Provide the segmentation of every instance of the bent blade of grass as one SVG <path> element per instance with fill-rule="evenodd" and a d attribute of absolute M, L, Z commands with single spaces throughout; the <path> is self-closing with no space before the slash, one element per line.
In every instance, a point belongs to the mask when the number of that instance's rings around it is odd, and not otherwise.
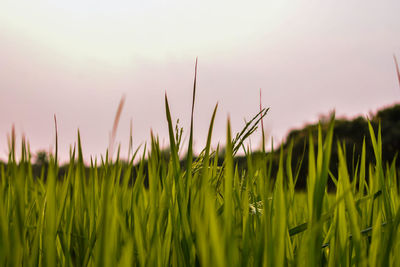
<path fill-rule="evenodd" d="M 248 122 L 246 124 L 242 130 L 242 131 L 238 133 L 235 137 L 232 142 L 233 151 L 233 155 L 236 155 L 237 151 L 239 150 L 243 143 L 253 132 L 257 130 L 257 125 L 259 124 L 263 117 L 265 117 L 267 113 L 269 110 L 269 108 L 265 109 L 265 108 L 258 113 Z"/>

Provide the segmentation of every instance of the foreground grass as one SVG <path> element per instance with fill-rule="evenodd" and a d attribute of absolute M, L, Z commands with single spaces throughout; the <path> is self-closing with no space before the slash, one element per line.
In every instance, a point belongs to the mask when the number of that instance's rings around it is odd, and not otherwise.
<path fill-rule="evenodd" d="M 198 158 L 191 158 L 192 128 L 189 141 L 187 167 L 179 164 L 180 134 L 172 126 L 168 103 L 166 98 L 166 112 L 170 133 L 170 157 L 162 157 L 158 140 L 153 137 L 149 148 L 141 155 L 133 155 L 129 165 L 118 160 L 110 161 L 108 155 L 99 162 L 92 161 L 89 172 L 85 171 L 79 134 L 77 148 L 71 152 L 69 170 L 59 179 L 57 158 L 51 158 L 47 171 L 34 178 L 28 147 L 23 141 L 20 160 L 16 161 L 15 138 L 10 138 L 10 151 L 8 163 L 0 168 L 0 266 L 7 266 L 197 266 L 340 266 L 396 266 L 400 264 L 399 206 L 398 171 L 393 164 L 382 163 L 381 136 L 370 129 L 370 141 L 374 147 L 375 163 L 366 163 L 364 146 L 354 173 L 349 173 L 342 144 L 333 142 L 333 119 L 326 137 L 319 133 L 316 149 L 310 136 L 308 160 L 307 191 L 303 193 L 295 192 L 298 170 L 292 170 L 291 152 L 286 158 L 281 157 L 278 172 L 271 172 L 271 153 L 255 159 L 242 143 L 256 128 L 267 110 L 262 110 L 233 139 L 228 121 L 225 154 L 223 164 L 218 166 L 218 152 L 210 149 L 212 131 L 216 108 L 212 117 L 206 146 Z M 239 173 L 233 159 L 240 146 L 245 149 L 248 165 L 246 170 Z M 331 162 L 330 155 L 333 144 L 339 148 L 339 162 Z M 328 194 L 326 185 L 329 178 L 336 184 L 336 195 Z M 339 165 L 337 178 L 330 172 L 329 168 L 333 164 Z M 132 165 L 135 157 L 143 158 L 138 165 Z"/>

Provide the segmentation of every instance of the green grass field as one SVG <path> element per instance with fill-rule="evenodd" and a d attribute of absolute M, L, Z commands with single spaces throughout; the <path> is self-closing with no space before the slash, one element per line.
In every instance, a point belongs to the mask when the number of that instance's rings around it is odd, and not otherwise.
<path fill-rule="evenodd" d="M 153 136 L 143 154 L 133 153 L 128 163 L 121 161 L 118 155 L 115 161 L 107 154 L 100 160 L 92 160 L 88 171 L 84 164 L 79 133 L 77 146 L 71 152 L 67 173 L 60 178 L 56 151 L 39 178 L 33 175 L 29 146 L 22 140 L 22 151 L 17 153 L 13 133 L 9 141 L 9 159 L 0 169 L 0 266 L 244 266 L 400 266 L 400 199 L 396 164 L 382 162 L 382 147 L 380 129 L 375 133 L 370 124 L 370 136 L 365 140 L 372 143 L 375 155 L 375 162 L 365 162 L 365 142 L 354 172 L 350 172 L 345 159 L 345 146 L 339 141 L 333 140 L 334 122 L 333 118 L 325 137 L 320 129 L 315 147 L 311 135 L 309 140 L 308 167 L 306 192 L 295 192 L 299 172 L 290 163 L 301 161 L 288 152 L 285 157 L 279 150 L 275 152 L 281 155 L 278 170 L 272 171 L 272 153 L 263 153 L 255 158 L 244 142 L 256 129 L 268 110 L 262 110 L 236 135 L 232 136 L 229 119 L 227 125 L 225 153 L 222 164 L 218 164 L 219 151 L 212 150 L 210 145 L 217 105 L 211 118 L 206 145 L 198 157 L 192 158 L 193 130 L 193 114 L 188 147 L 182 148 L 180 131 L 173 126 L 167 98 L 165 98 L 166 116 L 169 129 L 170 155 L 164 158 L 157 138 Z M 247 168 L 239 172 L 233 159 L 240 148 L 246 152 Z M 338 146 L 339 160 L 333 163 L 330 157 L 332 146 Z M 332 180 L 336 186 L 336 194 L 327 193 L 327 180 Z M 187 158 L 183 167 L 178 155 L 182 149 L 187 150 Z M 338 175 L 331 174 L 329 167 L 338 164 Z M 139 164 L 132 164 L 139 159 Z"/>
<path fill-rule="evenodd" d="M 373 145 L 376 158 L 375 163 L 365 163 L 365 148 L 354 173 L 349 173 L 341 143 L 332 141 L 333 122 L 327 136 L 319 135 L 315 151 L 310 137 L 307 192 L 295 192 L 296 170 L 291 169 L 291 154 L 281 159 L 276 176 L 271 175 L 271 153 L 253 160 L 251 151 L 245 150 L 249 168 L 239 173 L 234 164 L 234 155 L 253 131 L 266 111 L 262 111 L 248 123 L 242 132 L 232 138 L 228 120 L 224 164 L 217 165 L 217 151 L 211 151 L 210 144 L 215 113 L 212 118 L 206 147 L 194 161 L 189 155 L 186 166 L 181 166 L 178 155 L 180 149 L 180 135 L 173 129 L 167 101 L 166 113 L 170 131 L 170 155 L 168 160 L 161 156 L 160 145 L 155 137 L 142 155 L 134 154 L 129 165 L 119 160 L 110 161 L 107 156 L 99 162 L 94 161 L 87 173 L 82 156 L 82 146 L 78 135 L 78 146 L 71 154 L 68 171 L 58 180 L 58 165 L 55 157 L 51 157 L 47 171 L 40 177 L 33 177 L 30 155 L 27 145 L 23 142 L 20 160 L 16 161 L 15 138 L 10 139 L 9 161 L 0 169 L 0 262 L 1 266 L 186 266 L 321 266 L 396 266 L 400 265 L 399 206 L 399 192 L 396 165 L 382 162 L 381 137 L 371 129 L 370 141 Z M 339 162 L 331 163 L 330 152 L 333 145 L 339 146 Z M 328 194 L 326 187 L 329 178 L 336 184 L 336 195 Z M 339 164 L 339 175 L 335 178 L 329 171 L 329 164 Z M 139 164 L 133 165 L 134 157 L 143 157 Z M 190 136 L 189 152 L 193 141 Z"/>

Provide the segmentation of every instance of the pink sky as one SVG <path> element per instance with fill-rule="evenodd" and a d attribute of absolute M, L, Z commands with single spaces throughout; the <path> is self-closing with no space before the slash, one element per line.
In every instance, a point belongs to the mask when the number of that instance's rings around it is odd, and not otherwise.
<path fill-rule="evenodd" d="M 122 95 L 127 95 L 116 139 L 123 145 L 122 153 L 127 153 L 130 119 L 133 122 L 134 147 L 148 140 L 150 129 L 159 135 L 162 142 L 167 145 L 167 126 L 164 109 L 164 92 L 168 94 L 174 120 L 180 118 L 180 125 L 188 130 L 195 57 L 199 56 L 198 87 L 195 112 L 195 147 L 198 151 L 204 144 L 213 107 L 218 101 L 219 105 L 213 139 L 215 144 L 225 141 L 226 118 L 230 115 L 234 132 L 240 130 L 245 118 L 249 119 L 258 111 L 259 87 L 263 90 L 263 104 L 271 109 L 265 120 L 266 129 L 279 143 L 289 130 L 317 120 L 319 115 L 336 108 L 336 114 L 350 116 L 361 115 L 400 101 L 400 93 L 392 56 L 395 52 L 400 58 L 400 1 L 258 1 L 250 2 L 216 1 L 199 1 L 194 4 L 187 1 L 149 1 L 139 4 L 134 1 L 34 1 L 6 0 L 1 3 L 0 17 L 0 159 L 7 155 L 7 135 L 14 123 L 19 137 L 24 133 L 28 137 L 33 151 L 54 147 L 53 113 L 57 115 L 59 127 L 59 143 L 61 158 L 66 159 L 70 145 L 76 141 L 77 128 L 81 131 L 85 157 L 104 155 L 117 106 Z M 252 138 L 253 147 L 259 146 L 259 133 Z"/>

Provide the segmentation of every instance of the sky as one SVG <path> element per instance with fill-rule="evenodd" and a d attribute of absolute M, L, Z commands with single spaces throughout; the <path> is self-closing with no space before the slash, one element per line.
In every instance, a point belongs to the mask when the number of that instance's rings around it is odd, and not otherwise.
<path fill-rule="evenodd" d="M 365 116 L 379 108 L 400 102 L 400 92 L 393 61 L 393 54 L 400 56 L 400 0 L 376 1 L 364 0 L 288 1 L 284 0 L 256 1 L 155 1 L 119 0 L 109 1 L 61 0 L 43 1 L 2 0 L 0 4 L 0 160 L 8 154 L 7 137 L 13 124 L 19 140 L 23 134 L 29 141 L 32 153 L 41 150 L 53 151 L 55 146 L 54 113 L 58 120 L 59 151 L 61 159 L 67 159 L 70 146 L 77 142 L 77 130 L 80 130 L 85 158 L 98 157 L 106 152 L 115 114 L 121 97 L 125 95 L 126 99 L 119 125 L 116 141 L 121 144 L 123 155 L 127 153 L 131 120 L 133 127 L 133 142 L 135 148 L 149 140 L 151 130 L 158 135 L 163 146 L 168 146 L 168 130 L 165 115 L 164 96 L 167 92 L 173 118 L 184 129 L 183 138 L 187 142 L 189 125 L 195 60 L 198 56 L 198 73 L 194 128 L 195 150 L 200 151 L 206 140 L 208 127 L 215 104 L 219 104 L 213 135 L 213 145 L 225 142 L 227 118 L 231 120 L 233 132 L 237 132 L 259 109 L 259 91 L 261 87 L 263 106 L 271 108 L 264 121 L 266 133 L 278 143 L 284 140 L 289 130 L 317 121 L 320 116 L 336 109 L 337 116 Z M 251 146 L 256 149 L 260 143 L 260 133 L 256 131 L 251 140 Z"/>

